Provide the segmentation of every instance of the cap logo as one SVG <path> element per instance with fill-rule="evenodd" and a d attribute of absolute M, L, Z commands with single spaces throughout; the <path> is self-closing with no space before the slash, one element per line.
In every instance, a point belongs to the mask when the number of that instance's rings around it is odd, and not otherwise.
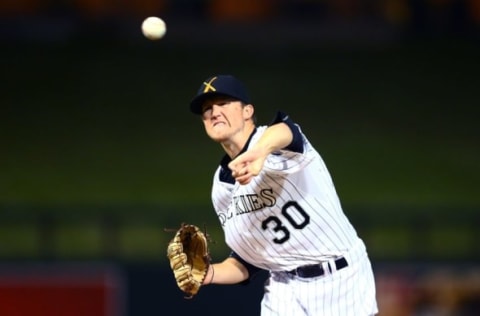
<path fill-rule="evenodd" d="M 215 87 L 212 86 L 212 82 L 217 79 L 217 77 L 213 77 L 210 81 L 206 82 L 204 82 L 202 83 L 206 86 L 205 87 L 203 91 L 203 93 L 206 93 L 210 91 L 216 91 Z"/>

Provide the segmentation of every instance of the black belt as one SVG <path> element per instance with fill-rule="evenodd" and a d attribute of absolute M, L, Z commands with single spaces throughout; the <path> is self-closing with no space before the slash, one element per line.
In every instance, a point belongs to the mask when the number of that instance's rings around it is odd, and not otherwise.
<path fill-rule="evenodd" d="M 302 266 L 290 271 L 288 271 L 288 273 L 293 274 L 300 277 L 307 278 L 316 277 L 321 276 L 325 274 L 325 271 L 321 264 L 317 264 L 313 265 L 310 265 Z M 334 261 L 336 269 L 337 270 L 343 269 L 344 268 L 348 266 L 348 264 L 347 260 L 343 257 L 339 258 Z M 331 272 L 333 271 L 332 270 L 330 266 L 330 262 L 328 262 L 327 265 L 330 271 Z"/>

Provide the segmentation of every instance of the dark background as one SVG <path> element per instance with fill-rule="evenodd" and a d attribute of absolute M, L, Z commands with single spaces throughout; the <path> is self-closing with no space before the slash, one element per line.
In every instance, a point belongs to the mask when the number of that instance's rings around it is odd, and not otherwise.
<path fill-rule="evenodd" d="M 210 203 L 210 179 L 223 150 L 207 138 L 199 118 L 188 112 L 188 103 L 203 80 L 213 74 L 229 73 L 237 76 L 248 85 L 260 124 L 269 123 L 277 109 L 285 110 L 298 123 L 327 162 L 345 210 L 367 244 L 377 278 L 380 305 L 384 315 L 394 315 L 390 308 L 408 315 L 440 310 L 456 315 L 468 315 L 472 300 L 478 302 L 480 283 L 469 276 L 479 264 L 478 230 L 480 198 L 479 98 L 480 8 L 476 1 L 412 1 L 400 0 L 378 1 L 112 1 L 4 1 L 0 6 L 1 69 L 0 118 L 0 257 L 3 262 L 28 268 L 37 262 L 60 264 L 80 263 L 87 271 L 92 264 L 108 262 L 122 271 L 121 288 L 125 293 L 125 315 L 154 315 L 199 308 L 209 314 L 257 315 L 264 281 L 261 276 L 250 286 L 206 286 L 195 300 L 185 301 L 176 286 L 165 258 L 166 245 L 173 233 L 163 231 L 188 221 L 206 227 L 216 242 L 211 249 L 214 262 L 229 253 Z M 167 24 L 167 35 L 159 41 L 148 41 L 139 28 L 145 16 L 161 16 Z M 450 299 L 432 300 L 444 294 L 440 285 L 427 294 L 430 274 L 443 276 L 441 285 L 458 283 L 460 290 L 447 292 Z"/>

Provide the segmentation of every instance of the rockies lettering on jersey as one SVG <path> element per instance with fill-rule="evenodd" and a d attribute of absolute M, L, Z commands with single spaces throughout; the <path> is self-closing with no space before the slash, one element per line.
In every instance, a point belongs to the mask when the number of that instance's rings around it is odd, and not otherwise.
<path fill-rule="evenodd" d="M 262 189 L 259 193 L 245 194 L 247 195 L 234 196 L 233 199 L 235 205 L 236 213 L 237 215 L 247 213 L 261 209 L 265 207 L 270 207 L 275 205 L 275 198 L 272 194 L 273 190 L 271 189 Z"/>

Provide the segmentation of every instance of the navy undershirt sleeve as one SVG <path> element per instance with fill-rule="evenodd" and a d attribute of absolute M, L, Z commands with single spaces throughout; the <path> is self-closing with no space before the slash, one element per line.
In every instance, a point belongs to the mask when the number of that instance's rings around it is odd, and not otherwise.
<path fill-rule="evenodd" d="M 293 136 L 292 142 L 284 149 L 299 153 L 303 153 L 304 148 L 303 143 L 303 138 L 301 133 L 297 124 L 295 124 L 285 112 L 278 111 L 275 117 L 269 125 L 277 124 L 282 122 L 286 124 L 292 132 Z"/>
<path fill-rule="evenodd" d="M 252 278 L 259 272 L 263 270 L 247 262 L 236 253 L 233 250 L 230 255 L 230 257 L 234 258 L 240 262 L 247 270 L 249 274 L 249 278 L 239 283 L 245 285 L 249 283 Z"/>

